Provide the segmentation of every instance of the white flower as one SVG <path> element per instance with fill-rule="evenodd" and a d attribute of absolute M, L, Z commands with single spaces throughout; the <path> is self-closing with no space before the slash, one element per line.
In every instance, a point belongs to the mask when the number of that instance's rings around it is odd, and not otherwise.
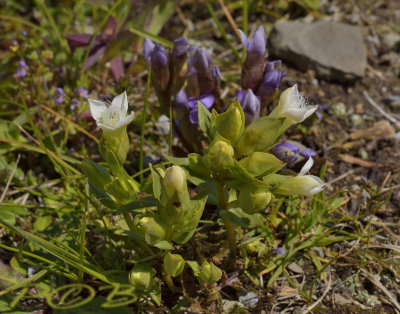
<path fill-rule="evenodd" d="M 271 114 L 271 116 L 276 117 L 281 117 L 283 116 L 292 119 L 296 123 L 302 122 L 312 114 L 315 112 L 318 106 L 317 105 L 311 106 L 306 106 L 306 100 L 302 93 L 298 92 L 297 83 L 295 85 L 287 89 L 281 94 L 278 106 L 275 108 Z"/>
<path fill-rule="evenodd" d="M 90 108 L 91 116 L 95 119 L 97 126 L 104 130 L 113 131 L 118 129 L 128 124 L 132 121 L 134 117 L 134 113 L 133 111 L 127 116 L 128 106 L 128 102 L 125 90 L 123 93 L 115 97 L 112 102 L 109 106 L 102 102 L 97 100 L 89 99 Z"/>
<path fill-rule="evenodd" d="M 303 195 L 310 196 L 320 192 L 324 189 L 325 184 L 319 177 L 312 175 L 306 175 L 312 166 L 314 162 L 311 156 L 302 168 L 298 175 L 293 177 L 281 175 L 273 175 L 264 179 L 264 181 L 268 183 L 276 186 L 275 193 L 282 195 Z"/>
<path fill-rule="evenodd" d="M 295 178 L 297 189 L 297 193 L 303 195 L 313 195 L 322 191 L 325 185 L 325 184 L 319 177 L 312 175 L 305 175 L 311 168 L 314 162 L 312 158 L 310 157 L 309 159 L 304 165 L 297 176 Z"/>

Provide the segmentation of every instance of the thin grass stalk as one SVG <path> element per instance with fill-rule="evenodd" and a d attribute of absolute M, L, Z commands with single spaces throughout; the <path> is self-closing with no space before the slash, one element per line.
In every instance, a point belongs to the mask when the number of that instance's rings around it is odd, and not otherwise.
<path fill-rule="evenodd" d="M 143 156 L 144 136 L 145 126 L 147 114 L 148 100 L 150 86 L 151 78 L 151 71 L 150 66 L 148 70 L 148 75 L 146 85 L 144 103 L 141 126 L 140 143 L 139 167 L 140 177 L 140 182 L 142 185 L 143 181 Z"/>
<path fill-rule="evenodd" d="M 248 0 L 243 0 L 243 14 L 242 12 L 243 23 L 242 21 L 243 25 L 242 26 L 244 34 L 248 34 Z"/>
<path fill-rule="evenodd" d="M 216 25 L 218 30 L 220 31 L 222 36 L 230 48 L 237 59 L 237 60 L 241 61 L 242 59 L 239 54 L 237 50 L 234 47 L 232 43 L 227 36 L 227 35 L 216 14 L 210 3 L 206 2 L 208 3 L 206 4 L 210 14 Z"/>

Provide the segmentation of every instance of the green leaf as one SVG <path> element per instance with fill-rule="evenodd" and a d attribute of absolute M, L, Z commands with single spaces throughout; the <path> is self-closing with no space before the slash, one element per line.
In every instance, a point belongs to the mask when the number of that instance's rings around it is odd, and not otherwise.
<path fill-rule="evenodd" d="M 212 116 L 209 110 L 199 101 L 198 102 L 198 112 L 199 126 L 202 131 L 205 132 L 209 140 L 212 141 L 212 137 L 210 132 L 211 130 L 211 118 Z"/>
<path fill-rule="evenodd" d="M 16 221 L 15 219 L 15 215 L 14 214 L 7 211 L 2 211 L 4 210 L 0 211 L 0 219 L 1 219 L 7 222 L 12 225 L 14 225 Z"/>
<path fill-rule="evenodd" d="M 45 216 L 41 216 L 37 218 L 33 226 L 35 231 L 41 232 L 45 230 L 52 222 L 51 216 L 47 215 Z"/>
<path fill-rule="evenodd" d="M 163 240 L 155 244 L 154 245 L 154 246 L 162 250 L 172 250 L 173 248 L 172 244 L 170 242 Z"/>
<path fill-rule="evenodd" d="M 129 212 L 135 215 L 141 213 L 141 211 L 137 211 L 138 209 L 142 209 L 151 207 L 155 207 L 157 204 L 156 199 L 152 196 L 147 196 L 143 198 L 135 200 L 129 203 L 123 205 L 118 209 L 117 213 L 119 214 L 127 212 Z"/>
<path fill-rule="evenodd" d="M 218 213 L 223 219 L 227 219 L 233 223 L 242 227 L 246 227 L 253 228 L 261 225 L 264 221 L 263 217 L 261 214 L 257 213 L 251 215 L 246 213 L 240 208 L 233 208 L 228 210 L 222 210 Z"/>

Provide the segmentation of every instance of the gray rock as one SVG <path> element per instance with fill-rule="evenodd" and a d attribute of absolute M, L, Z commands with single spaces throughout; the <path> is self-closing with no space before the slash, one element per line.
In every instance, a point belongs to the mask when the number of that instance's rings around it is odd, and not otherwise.
<path fill-rule="evenodd" d="M 269 45 L 272 54 L 282 60 L 291 63 L 301 70 L 305 71 L 310 69 L 315 70 L 318 77 L 330 80 L 341 81 L 348 81 L 363 77 L 366 68 L 367 56 L 360 29 L 355 26 L 324 20 L 320 20 L 314 23 L 307 23 L 299 21 L 293 21 L 289 22 L 283 21 L 276 23 L 271 33 Z"/>
<path fill-rule="evenodd" d="M 394 95 L 390 95 L 384 98 L 384 102 L 389 105 L 393 108 L 400 108 L 400 96 Z"/>
<path fill-rule="evenodd" d="M 259 300 L 259 299 L 258 295 L 253 292 L 249 291 L 242 293 L 239 297 L 239 302 L 243 304 L 246 308 L 252 308 L 256 306 Z"/>
<path fill-rule="evenodd" d="M 384 36 L 382 41 L 385 46 L 395 51 L 399 51 L 400 49 L 400 35 L 396 33 L 391 33 L 384 35 Z"/>

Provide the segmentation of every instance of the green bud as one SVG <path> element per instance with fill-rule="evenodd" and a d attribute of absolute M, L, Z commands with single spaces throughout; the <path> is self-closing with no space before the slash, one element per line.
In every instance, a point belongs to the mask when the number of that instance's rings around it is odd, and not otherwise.
<path fill-rule="evenodd" d="M 91 160 L 87 159 L 82 162 L 81 162 L 80 166 L 82 170 L 86 175 L 88 178 L 90 185 L 91 185 L 101 190 L 104 190 L 105 185 L 106 185 L 113 181 L 111 176 L 103 166 L 97 164 Z"/>
<path fill-rule="evenodd" d="M 208 283 L 209 284 L 213 284 L 217 282 L 221 279 L 222 275 L 222 271 L 216 266 L 212 263 L 213 262 L 209 263 L 207 261 L 203 262 L 202 267 L 200 272 L 197 276 L 197 278 L 200 284 Z"/>
<path fill-rule="evenodd" d="M 168 198 L 169 199 L 175 201 L 174 199 L 178 200 L 178 195 L 181 193 L 187 193 L 187 190 L 186 175 L 184 171 L 181 167 L 177 166 L 172 166 L 166 170 L 163 183 L 165 191 L 166 191 Z"/>
<path fill-rule="evenodd" d="M 209 169 L 216 171 L 220 171 L 224 169 L 227 169 L 233 166 L 233 161 L 234 151 L 231 145 L 223 141 L 218 141 L 211 145 L 207 155 L 207 159 Z"/>
<path fill-rule="evenodd" d="M 225 113 L 217 114 L 214 110 L 211 122 L 211 134 L 213 139 L 216 133 L 217 133 L 224 138 L 230 141 L 230 143 L 234 146 L 239 139 L 243 132 L 245 123 L 244 114 L 239 102 L 237 102 L 229 106 L 228 110 Z"/>
<path fill-rule="evenodd" d="M 182 273 L 183 270 L 186 262 L 185 261 L 180 255 L 176 254 L 171 254 L 169 251 L 164 257 L 164 269 L 167 273 L 169 275 L 173 277 L 177 276 Z"/>
<path fill-rule="evenodd" d="M 153 284 L 153 279 L 156 272 L 149 264 L 138 264 L 130 271 L 129 276 L 129 282 L 138 290 L 146 291 L 147 290 L 151 289 L 151 288 Z"/>
<path fill-rule="evenodd" d="M 152 245 L 157 243 L 165 238 L 166 232 L 166 228 L 164 224 L 158 219 L 154 217 L 144 217 L 140 219 L 139 224 L 141 227 L 144 233 L 145 240 L 147 243 Z"/>
<path fill-rule="evenodd" d="M 255 151 L 261 152 L 266 150 L 274 145 L 281 134 L 280 129 L 282 125 L 282 119 L 269 117 L 261 117 L 261 118 L 253 122 L 246 127 L 242 136 L 239 140 L 235 148 L 235 156 L 239 157 L 248 155 Z"/>
<path fill-rule="evenodd" d="M 261 189 L 252 189 L 247 187 L 241 189 L 239 194 L 238 201 L 240 207 L 246 212 L 250 214 L 255 213 L 264 209 L 268 206 L 273 199 L 273 195 L 269 192 Z"/>

